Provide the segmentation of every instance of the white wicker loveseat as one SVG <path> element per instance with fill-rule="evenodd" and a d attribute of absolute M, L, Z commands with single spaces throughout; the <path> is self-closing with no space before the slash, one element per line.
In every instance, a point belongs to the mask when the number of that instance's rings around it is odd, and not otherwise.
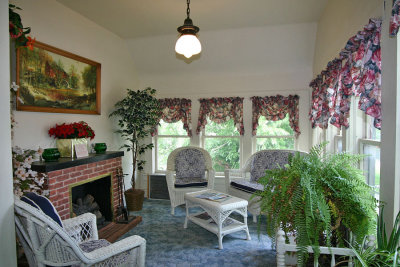
<path fill-rule="evenodd" d="M 253 221 L 257 222 L 257 217 L 260 213 L 260 209 L 259 198 L 257 197 L 250 199 L 254 192 L 258 190 L 263 190 L 263 186 L 257 182 L 258 178 L 265 176 L 265 169 L 272 169 L 282 167 L 288 163 L 289 155 L 292 154 L 293 156 L 296 151 L 292 150 L 262 150 L 255 153 L 247 160 L 242 169 L 229 169 L 225 170 L 225 182 L 226 190 L 229 194 L 249 201 L 248 210 L 253 216 Z M 300 152 L 301 154 L 306 152 Z"/>
<path fill-rule="evenodd" d="M 22 245 L 30 267 L 59 266 L 134 266 L 145 267 L 145 260 L 146 240 L 139 236 L 131 236 L 112 244 L 105 240 L 98 239 L 96 220 L 95 214 L 88 213 L 69 219 L 63 221 L 59 220 L 54 220 L 43 212 L 40 207 L 35 207 L 15 197 L 15 220 L 17 236 Z"/>
<path fill-rule="evenodd" d="M 171 214 L 174 215 L 174 208 L 185 203 L 184 198 L 185 193 L 203 190 L 206 188 L 210 189 L 214 189 L 215 172 L 212 166 L 212 162 L 211 157 L 207 151 L 201 148 L 193 146 L 188 146 L 184 147 L 178 148 L 171 152 L 167 161 L 167 169 L 166 178 L 171 204 Z"/>

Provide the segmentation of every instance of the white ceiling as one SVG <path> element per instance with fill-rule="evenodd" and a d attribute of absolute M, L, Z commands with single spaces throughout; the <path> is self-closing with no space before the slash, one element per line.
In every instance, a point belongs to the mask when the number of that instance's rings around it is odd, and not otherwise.
<path fill-rule="evenodd" d="M 191 17 L 195 25 L 200 27 L 200 31 L 206 31 L 272 25 L 301 23 L 318 21 L 328 0 L 192 0 L 190 5 L 191 11 Z M 168 34 L 176 34 L 176 28 L 181 25 L 186 17 L 186 0 L 56 0 L 60 3 L 72 9 L 105 28 L 124 38 L 132 38 Z"/>

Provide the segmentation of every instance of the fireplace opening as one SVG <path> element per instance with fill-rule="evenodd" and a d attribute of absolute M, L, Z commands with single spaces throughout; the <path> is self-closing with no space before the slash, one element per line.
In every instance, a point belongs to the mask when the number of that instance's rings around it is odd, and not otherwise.
<path fill-rule="evenodd" d="M 103 177 L 83 183 L 71 186 L 71 194 L 72 212 L 77 216 L 86 212 L 90 212 L 96 215 L 97 221 L 97 225 L 98 229 L 99 229 L 105 226 L 109 223 L 113 221 L 112 198 L 111 175 Z"/>

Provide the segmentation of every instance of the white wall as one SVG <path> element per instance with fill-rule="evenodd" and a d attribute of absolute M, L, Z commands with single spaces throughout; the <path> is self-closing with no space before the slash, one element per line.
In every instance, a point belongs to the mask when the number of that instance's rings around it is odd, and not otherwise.
<path fill-rule="evenodd" d="M 10 111 L 10 93 L 8 89 L 10 85 L 9 47 L 8 18 L 8 1 L 0 1 L 0 58 L 2 59 L 0 62 L 0 89 L 0 114 L 1 129 L 0 134 L 0 146 L 2 149 L 2 154 L 0 164 L 0 266 L 16 266 L 15 235 L 13 209 L 13 201 L 12 179 L 11 146 Z"/>
<path fill-rule="evenodd" d="M 21 0 L 12 2 L 24 9 L 20 12 L 24 25 L 30 26 L 32 30 L 31 35 L 39 41 L 93 60 L 101 63 L 101 115 L 67 114 L 15 111 L 15 117 L 18 124 L 15 133 L 14 144 L 26 148 L 32 148 L 36 149 L 40 146 L 46 148 L 55 146 L 54 139 L 48 136 L 48 129 L 58 123 L 79 121 L 84 120 L 94 129 L 96 136 L 92 142 L 106 142 L 109 150 L 118 150 L 121 142 L 120 137 L 113 133 L 116 125 L 107 117 L 113 107 L 114 103 L 124 96 L 126 88 L 136 88 L 138 84 L 138 76 L 135 70 L 132 58 L 127 48 L 125 41 L 112 33 L 57 2 L 52 0 Z M 124 157 L 124 171 L 127 172 L 130 167 L 130 154 Z"/>
<path fill-rule="evenodd" d="M 339 53 L 349 39 L 359 31 L 363 29 L 363 26 L 367 24 L 370 18 L 375 18 L 382 17 L 383 7 L 383 0 L 329 0 L 319 20 L 317 34 L 315 49 L 314 62 L 313 66 L 314 76 L 318 74 L 324 69 L 326 68 L 327 63 L 339 55 Z"/>
<path fill-rule="evenodd" d="M 308 111 L 310 103 L 308 84 L 312 77 L 312 69 L 316 28 L 316 23 L 299 24 L 204 32 L 200 32 L 200 39 L 203 49 L 202 53 L 191 60 L 184 60 L 183 56 L 177 55 L 174 50 L 177 35 L 168 35 L 128 40 L 128 45 L 137 66 L 137 70 L 141 79 L 141 87 L 150 86 L 158 90 L 158 97 L 183 97 L 192 99 L 192 129 L 196 130 L 199 108 L 198 98 L 230 96 L 240 96 L 245 97 L 244 106 L 244 114 L 245 134 L 243 148 L 243 162 L 251 155 L 251 102 L 248 97 L 257 96 L 298 94 L 300 98 L 300 129 L 302 133 L 298 139 L 299 149 L 308 151 L 310 140 L 310 128 L 308 118 Z M 191 144 L 199 145 L 199 137 L 195 134 Z M 146 172 L 152 172 L 151 164 L 146 164 Z M 146 159 L 151 162 L 151 156 L 148 152 Z"/>

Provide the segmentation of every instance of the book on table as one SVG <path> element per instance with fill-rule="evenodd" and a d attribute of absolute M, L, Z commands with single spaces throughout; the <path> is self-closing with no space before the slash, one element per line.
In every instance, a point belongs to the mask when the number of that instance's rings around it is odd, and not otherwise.
<path fill-rule="evenodd" d="M 203 212 L 203 213 L 193 216 L 197 218 L 198 218 L 207 222 L 211 224 L 216 224 L 214 220 L 212 218 L 207 212 Z M 235 222 L 229 217 L 225 219 L 222 224 L 222 227 L 225 227 Z"/>
<path fill-rule="evenodd" d="M 230 196 L 226 194 L 217 192 L 206 192 L 196 196 L 196 198 L 204 199 L 214 201 L 220 202 L 226 200 L 230 198 Z"/>

